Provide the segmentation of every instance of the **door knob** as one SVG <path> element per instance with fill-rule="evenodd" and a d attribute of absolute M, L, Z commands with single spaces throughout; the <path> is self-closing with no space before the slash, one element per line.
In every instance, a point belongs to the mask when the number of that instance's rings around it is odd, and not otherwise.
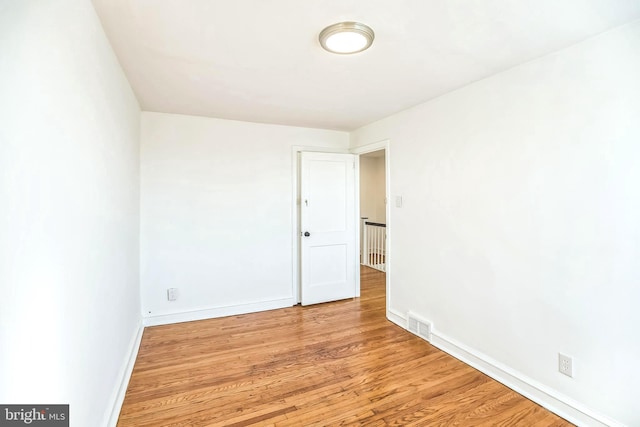
<path fill-rule="evenodd" d="M 311 234 L 307 231 L 303 233 L 305 234 L 304 235 L 305 237 L 309 237 L 310 235 Z"/>

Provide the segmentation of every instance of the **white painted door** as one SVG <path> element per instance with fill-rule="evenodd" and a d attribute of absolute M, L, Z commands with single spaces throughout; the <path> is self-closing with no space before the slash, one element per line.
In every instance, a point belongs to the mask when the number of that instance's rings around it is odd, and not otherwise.
<path fill-rule="evenodd" d="M 302 305 L 306 305 L 355 297 L 356 293 L 356 228 L 355 155 L 330 153 L 301 152 L 301 161 L 301 299 Z"/>

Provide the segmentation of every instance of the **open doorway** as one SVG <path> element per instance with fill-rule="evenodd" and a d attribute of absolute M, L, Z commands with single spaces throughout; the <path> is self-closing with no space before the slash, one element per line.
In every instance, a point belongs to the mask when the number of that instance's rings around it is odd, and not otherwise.
<path fill-rule="evenodd" d="M 386 184 L 385 149 L 360 154 L 360 196 L 360 256 L 361 264 L 379 271 L 386 272 Z"/>
<path fill-rule="evenodd" d="M 357 236 L 353 260 L 356 271 L 356 297 L 360 297 L 361 287 L 361 270 L 357 268 L 359 263 L 361 268 L 365 268 L 375 273 L 380 277 L 386 299 L 387 316 L 389 316 L 390 296 L 390 264 L 391 260 L 390 247 L 391 236 L 390 223 L 390 214 L 388 201 L 390 192 L 389 175 L 389 148 L 390 142 L 387 140 L 368 145 L 351 149 L 350 153 L 356 155 L 355 169 L 357 182 L 355 193 L 357 210 L 360 211 L 360 200 L 362 192 L 369 194 L 369 181 L 366 176 L 369 172 L 365 172 L 365 182 L 362 184 L 360 177 L 361 162 L 364 158 L 364 163 L 374 163 L 378 165 L 376 172 L 377 178 L 374 182 L 376 194 L 374 204 L 375 214 L 366 219 L 384 225 L 385 237 L 382 250 L 374 250 L 373 252 L 378 255 L 377 262 L 375 257 L 370 258 L 374 264 L 384 264 L 384 271 L 362 266 L 361 248 L 362 230 L 360 229 L 363 225 L 359 217 L 369 215 L 370 209 L 366 207 L 367 215 L 357 215 L 354 219 L 354 230 Z M 301 215 L 300 211 L 304 202 L 301 196 L 301 163 L 300 158 L 301 152 L 332 151 L 337 153 L 345 151 L 339 150 L 326 150 L 310 147 L 296 147 L 292 149 L 293 179 L 292 217 L 294 217 L 293 228 L 293 304 L 301 303 L 301 241 L 304 231 L 309 231 L 313 236 L 312 230 L 302 230 Z M 381 174 L 379 164 L 385 165 Z M 382 216 L 377 212 L 382 206 Z M 360 189 L 361 185 L 365 186 L 365 190 Z M 370 162 L 369 158 L 376 159 Z M 380 191 L 380 182 L 383 186 Z M 365 204 L 369 203 L 368 199 Z"/>
<path fill-rule="evenodd" d="M 391 260 L 390 247 L 390 239 L 391 235 L 389 201 L 390 188 L 389 177 L 390 173 L 389 150 L 389 140 L 353 149 L 352 152 L 359 155 L 359 197 L 360 219 L 360 269 L 361 287 L 363 295 L 370 292 L 377 294 L 380 290 L 384 293 L 386 310 L 388 318 L 391 297 L 390 286 L 390 264 Z"/>

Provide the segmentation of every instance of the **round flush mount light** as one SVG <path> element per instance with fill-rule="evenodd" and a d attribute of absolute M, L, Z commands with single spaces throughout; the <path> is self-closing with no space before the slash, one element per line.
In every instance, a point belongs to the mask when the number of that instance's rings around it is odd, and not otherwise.
<path fill-rule="evenodd" d="M 373 42 L 374 38 L 374 33 L 372 29 L 366 25 L 356 22 L 341 22 L 329 26 L 322 30 L 319 36 L 319 40 L 322 47 L 327 51 L 338 54 L 351 54 L 361 52 L 369 48 Z"/>

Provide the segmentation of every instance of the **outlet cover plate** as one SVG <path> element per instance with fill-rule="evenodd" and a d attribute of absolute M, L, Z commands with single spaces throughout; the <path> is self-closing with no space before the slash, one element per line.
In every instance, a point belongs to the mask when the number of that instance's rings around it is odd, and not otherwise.
<path fill-rule="evenodd" d="M 559 353 L 558 356 L 558 368 L 559 372 L 569 377 L 573 377 L 573 373 L 572 358 L 569 356 Z"/>

